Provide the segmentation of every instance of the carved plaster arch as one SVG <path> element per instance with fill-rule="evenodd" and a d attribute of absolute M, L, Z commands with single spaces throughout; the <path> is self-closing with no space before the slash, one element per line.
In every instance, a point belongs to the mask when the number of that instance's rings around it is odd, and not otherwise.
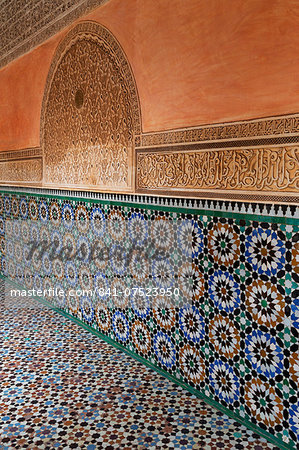
<path fill-rule="evenodd" d="M 58 46 L 49 71 L 44 94 L 41 116 L 41 143 L 43 158 L 44 185 L 49 186 L 110 191 L 133 191 L 134 182 L 134 148 L 135 136 L 141 133 L 141 116 L 139 99 L 135 80 L 129 63 L 119 43 L 109 30 L 96 22 L 81 22 L 72 29 Z"/>

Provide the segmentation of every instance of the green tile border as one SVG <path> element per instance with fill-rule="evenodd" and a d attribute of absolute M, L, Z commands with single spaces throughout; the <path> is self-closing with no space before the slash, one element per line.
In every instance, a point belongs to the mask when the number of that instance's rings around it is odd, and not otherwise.
<path fill-rule="evenodd" d="M 194 395 L 204 401 L 211 406 L 225 414 L 240 423 L 283 450 L 294 450 L 294 446 L 291 444 L 286 444 L 279 439 L 250 422 L 217 402 L 196 389 L 181 381 L 159 367 L 133 352 L 128 349 L 107 336 L 66 312 L 61 309 L 54 306 L 42 297 L 30 297 L 33 299 L 41 303 L 80 326 L 82 328 L 90 332 L 94 335 L 111 345 L 115 348 L 120 350 L 171 381 Z M 0 278 L 7 281 L 20 289 L 25 290 L 22 286 L 0 273 Z"/>
<path fill-rule="evenodd" d="M 163 211 L 199 215 L 205 215 L 215 217 L 232 218 L 232 219 L 249 221 L 264 222 L 291 225 L 299 225 L 299 219 L 297 218 L 274 216 L 253 214 L 241 213 L 237 213 L 229 211 L 196 209 L 169 205 L 169 206 L 157 204 L 137 203 L 133 201 L 131 202 L 122 202 L 115 200 L 108 200 L 76 196 L 76 197 L 41 193 L 17 191 L 6 191 L 0 189 L 0 193 L 6 195 L 16 195 L 21 197 L 32 196 L 43 198 L 58 199 L 70 201 L 82 201 L 91 203 L 112 205 L 128 207 L 137 207 L 141 209 L 146 209 Z M 116 195 L 146 197 L 146 195 L 126 193 Z M 239 203 L 241 202 L 227 200 L 223 200 L 224 203 L 229 202 Z M 262 205 L 262 202 L 257 203 Z"/>

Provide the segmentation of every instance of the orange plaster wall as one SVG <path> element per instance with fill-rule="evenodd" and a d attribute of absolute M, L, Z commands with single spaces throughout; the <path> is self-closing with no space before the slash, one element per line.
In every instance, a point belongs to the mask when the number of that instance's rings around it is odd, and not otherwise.
<path fill-rule="evenodd" d="M 299 2 L 295 0 L 112 0 L 82 19 L 96 20 L 107 27 L 119 40 L 132 66 L 139 92 L 142 110 L 143 132 L 152 131 L 299 112 L 299 33 Z M 66 29 L 45 43 L 0 71 L 0 150 L 39 146 L 39 131 L 40 113 L 46 76 L 57 44 L 69 29 Z"/>
<path fill-rule="evenodd" d="M 34 147 L 39 145 L 40 119 L 40 115 L 43 93 L 47 75 L 50 63 L 53 56 L 58 39 L 56 38 L 38 48 L 26 55 L 13 62 L 0 71 L 0 150 L 7 150 Z"/>

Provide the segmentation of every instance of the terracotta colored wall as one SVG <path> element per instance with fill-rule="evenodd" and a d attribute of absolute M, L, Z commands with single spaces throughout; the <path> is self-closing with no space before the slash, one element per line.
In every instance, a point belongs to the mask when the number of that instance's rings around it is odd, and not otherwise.
<path fill-rule="evenodd" d="M 84 18 L 98 21 L 107 27 L 117 37 L 125 51 L 133 68 L 140 96 L 144 131 L 152 131 L 299 112 L 299 57 L 298 48 L 299 2 L 294 0 L 173 0 L 112 0 Z M 39 145 L 39 121 L 44 86 L 48 70 L 57 44 L 67 29 L 38 48 L 9 65 L 0 72 L 0 149 L 5 150 Z"/>
<path fill-rule="evenodd" d="M 46 79 L 52 57 L 59 39 L 55 38 L 26 55 L 20 58 L 0 71 L 0 149 L 3 150 L 26 148 L 39 145 L 40 119 L 40 114 L 43 95 Z"/>

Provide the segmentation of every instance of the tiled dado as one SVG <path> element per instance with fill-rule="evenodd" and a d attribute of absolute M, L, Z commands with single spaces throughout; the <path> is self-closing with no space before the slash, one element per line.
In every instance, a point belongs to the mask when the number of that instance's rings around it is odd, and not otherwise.
<path fill-rule="evenodd" d="M 299 333 L 298 249 L 299 235 L 298 208 L 290 205 L 271 205 L 218 201 L 77 192 L 52 190 L 6 188 L 1 195 L 0 205 L 1 261 L 3 273 L 25 288 L 47 289 L 51 286 L 62 288 L 66 294 L 61 297 L 47 298 L 50 303 L 64 313 L 68 313 L 103 336 L 110 339 L 188 387 L 193 392 L 216 404 L 237 419 L 271 437 L 283 448 L 297 448 L 299 435 L 298 388 L 299 364 L 298 341 Z M 75 248 L 82 242 L 89 252 L 96 239 L 109 249 L 122 248 L 120 255 L 124 255 L 136 240 L 144 247 L 144 240 L 152 239 L 152 251 L 167 247 L 167 259 L 150 259 L 150 267 L 142 271 L 143 258 L 125 270 L 113 252 L 107 264 L 82 259 L 73 261 L 51 260 L 47 251 L 40 262 L 36 257 L 31 263 L 26 262 L 29 240 L 34 238 L 49 242 L 55 240 L 63 246 L 67 243 Z M 68 294 L 70 289 L 94 288 L 104 283 L 107 289 L 116 283 L 118 288 L 142 286 L 145 281 L 145 273 L 153 275 L 147 279 L 153 286 L 174 285 L 189 297 L 189 303 L 173 304 L 163 295 L 151 302 L 146 297 L 143 302 L 138 302 L 132 296 L 119 298 L 113 302 L 104 297 L 73 297 Z M 160 271 L 178 275 L 170 277 L 157 276 L 157 263 L 161 264 Z M 166 232 L 162 238 L 158 230 Z M 133 225 L 134 221 L 139 223 L 137 229 Z"/>

